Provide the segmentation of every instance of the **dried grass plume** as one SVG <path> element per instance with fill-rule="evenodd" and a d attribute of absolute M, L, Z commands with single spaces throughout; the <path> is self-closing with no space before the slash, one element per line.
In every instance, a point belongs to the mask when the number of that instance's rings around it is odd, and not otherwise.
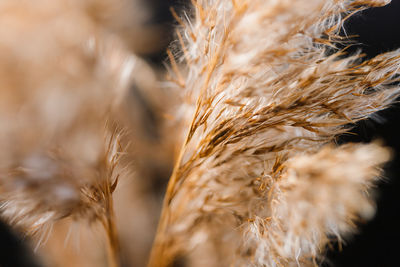
<path fill-rule="evenodd" d="M 391 105 L 399 94 L 400 50 L 395 50 L 366 60 L 360 52 L 347 54 L 351 40 L 342 25 L 352 15 L 367 8 L 388 4 L 383 0 L 192 0 L 192 10 L 181 15 L 171 10 L 179 25 L 172 49 L 167 51 L 170 62 L 167 78 L 160 87 L 155 70 L 133 53 L 149 53 L 158 48 L 160 28 L 146 24 L 150 16 L 147 3 L 137 0 L 5 0 L 0 3 L 0 110 L 0 217 L 11 225 L 41 243 L 51 242 L 42 251 L 50 253 L 48 263 L 55 263 L 67 228 L 75 222 L 89 222 L 89 226 L 100 225 L 107 239 L 108 266 L 143 265 L 151 244 L 161 192 L 158 188 L 168 174 L 173 159 L 174 168 L 168 184 L 158 228 L 149 260 L 149 267 L 167 267 L 182 262 L 187 266 L 315 266 L 322 262 L 327 245 L 354 232 L 359 221 L 370 219 L 375 211 L 371 189 L 382 175 L 382 167 L 390 158 L 390 151 L 379 143 L 336 145 L 337 138 L 358 122 Z M 89 265 L 89 259 L 65 260 L 65 266 Z"/>
<path fill-rule="evenodd" d="M 367 7 L 384 5 L 389 1 L 302 1 L 260 1 L 203 0 L 192 1 L 194 8 L 193 21 L 176 16 L 182 28 L 177 33 L 182 55 L 177 63 L 171 53 L 171 86 L 183 89 L 182 98 L 184 103 L 176 116 L 182 125 L 181 147 L 167 191 L 149 266 L 169 266 L 180 259 L 192 266 L 306 266 L 316 264 L 332 236 L 340 238 L 350 232 L 359 217 L 370 217 L 374 210 L 366 194 L 373 180 L 380 176 L 379 168 L 388 158 L 388 152 L 377 145 L 351 145 L 335 148 L 326 148 L 326 144 L 333 144 L 338 135 L 347 131 L 353 124 L 390 105 L 399 93 L 398 82 L 400 51 L 395 51 L 379 55 L 371 60 L 363 60 L 360 54 L 346 55 L 346 49 L 340 50 L 334 46 L 349 41 L 341 32 L 343 23 L 349 16 Z"/>

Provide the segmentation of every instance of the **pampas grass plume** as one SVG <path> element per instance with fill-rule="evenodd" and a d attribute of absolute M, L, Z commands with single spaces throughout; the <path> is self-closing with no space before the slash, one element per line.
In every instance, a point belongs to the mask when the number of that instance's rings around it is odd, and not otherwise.
<path fill-rule="evenodd" d="M 384 5 L 388 1 L 260 1 L 202 0 L 193 2 L 194 20 L 178 18 L 181 28 L 177 33 L 182 53 L 178 59 L 182 69 L 170 53 L 172 71 L 170 75 L 171 85 L 183 89 L 184 104 L 176 115 L 181 124 L 181 147 L 167 191 L 149 266 L 171 266 L 174 262 L 182 260 L 191 266 L 302 266 L 315 265 L 321 258 L 325 247 L 333 235 L 340 238 L 350 232 L 359 217 L 370 217 L 374 209 L 365 193 L 376 178 L 380 176 L 379 168 L 388 158 L 388 152 L 376 144 L 363 146 L 351 145 L 335 148 L 331 147 L 336 137 L 349 129 L 351 125 L 390 105 L 399 93 L 398 82 L 399 50 L 382 54 L 370 60 L 363 60 L 360 54 L 346 56 L 346 49 L 340 50 L 334 46 L 347 41 L 341 34 L 343 22 L 351 15 L 367 7 Z"/>
<path fill-rule="evenodd" d="M 0 3 L 0 114 L 0 217 L 39 243 L 59 244 L 64 241 L 66 230 L 79 222 L 100 226 L 107 240 L 108 266 L 144 265 L 149 253 L 148 267 L 167 267 L 182 262 L 187 266 L 314 266 L 322 262 L 326 248 L 333 240 L 341 241 L 356 230 L 357 223 L 371 218 L 375 211 L 371 189 L 382 175 L 382 167 L 390 158 L 390 150 L 379 143 L 337 145 L 336 140 L 356 123 L 391 105 L 399 94 L 400 50 L 388 52 L 367 60 L 360 52 L 347 54 L 351 42 L 343 29 L 344 22 L 351 16 L 367 8 L 385 5 L 391 1 L 378 0 L 192 0 L 192 10 L 184 14 L 171 10 L 178 24 L 174 42 L 167 54 L 170 62 L 165 80 L 157 81 L 163 72 L 151 66 L 135 54 L 154 52 L 161 42 L 156 36 L 162 28 L 146 25 L 150 15 L 148 7 L 143 1 L 129 0 L 5 0 Z M 174 166 L 168 185 L 151 253 L 150 246 L 160 193 L 156 187 L 166 179 L 172 162 Z M 88 265 L 88 259 L 70 261 L 65 257 L 64 266 Z M 49 263 L 61 254 L 46 246 L 40 252 L 51 254 Z"/>

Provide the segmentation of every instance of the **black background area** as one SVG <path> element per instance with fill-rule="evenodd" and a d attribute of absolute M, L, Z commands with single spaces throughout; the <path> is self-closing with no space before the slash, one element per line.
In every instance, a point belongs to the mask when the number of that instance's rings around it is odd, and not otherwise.
<path fill-rule="evenodd" d="M 339 139 L 339 143 L 350 142 L 369 142 L 376 139 L 384 140 L 384 144 L 392 148 L 395 157 L 385 168 L 385 179 L 376 187 L 377 203 L 377 213 L 373 220 L 359 227 L 358 234 L 348 240 L 340 253 L 337 245 L 334 251 L 329 251 L 324 266 L 351 267 L 393 267 L 400 266 L 400 242 L 400 126 L 400 104 L 396 103 L 390 108 L 379 113 L 375 118 L 360 122 L 352 131 L 353 134 L 346 134 Z M 380 53 L 394 50 L 400 48 L 400 0 L 395 0 L 390 4 L 384 7 L 369 9 L 354 16 L 346 23 L 345 30 L 348 35 L 359 35 L 355 39 L 358 43 L 352 47 L 351 52 L 360 49 L 370 58 Z"/>

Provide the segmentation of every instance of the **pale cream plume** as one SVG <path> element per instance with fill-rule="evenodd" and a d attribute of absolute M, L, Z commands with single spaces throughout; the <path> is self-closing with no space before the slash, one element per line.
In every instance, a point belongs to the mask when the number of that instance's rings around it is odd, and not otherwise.
<path fill-rule="evenodd" d="M 309 265 L 321 255 L 330 234 L 344 235 L 355 220 L 354 214 L 370 214 L 372 209 L 357 192 L 366 189 L 366 184 L 380 174 L 375 169 L 388 158 L 386 151 L 374 146 L 356 149 L 342 148 L 332 150 L 328 153 L 321 149 L 357 122 L 388 106 L 399 93 L 397 83 L 400 60 L 400 51 L 382 54 L 370 60 L 362 61 L 361 55 L 345 56 L 345 51 L 335 50 L 335 44 L 347 41 L 340 33 L 343 22 L 348 16 L 369 6 L 381 6 L 389 1 L 338 1 L 304 0 L 264 1 L 194 0 L 194 20 L 188 21 L 177 17 L 183 29 L 177 33 L 181 46 L 183 66 L 182 70 L 170 54 L 172 71 L 170 79 L 177 88 L 183 88 L 183 103 L 177 117 L 182 123 L 181 149 L 167 190 L 162 214 L 149 265 L 153 267 L 168 266 L 182 258 L 190 266 L 284 266 L 292 264 Z M 326 166 L 333 167 L 318 175 L 327 193 L 334 194 L 336 186 L 329 190 L 329 179 L 338 179 L 349 186 L 349 192 L 354 193 L 352 201 L 347 195 L 339 199 L 330 196 L 312 204 L 326 206 L 311 224 L 315 231 L 304 224 L 304 235 L 291 236 L 302 231 L 297 222 L 305 219 L 306 214 L 294 203 L 307 203 L 308 193 L 300 194 L 302 187 L 290 188 L 291 167 L 296 172 L 296 157 L 305 153 L 314 160 L 326 155 Z M 343 164 L 336 155 L 354 156 L 354 165 Z M 359 150 L 371 154 L 367 162 L 358 157 Z M 336 175 L 348 175 L 359 171 L 361 176 L 353 177 L 336 177 Z M 285 222 L 284 212 L 290 217 L 297 220 Z M 343 214 L 337 214 L 338 207 L 345 207 Z M 272 217 L 278 217 L 272 226 L 269 222 Z M 339 168 L 347 168 L 342 172 L 333 172 Z M 355 207 L 355 201 L 364 204 Z M 336 201 L 338 206 L 333 206 L 332 200 Z"/>
<path fill-rule="evenodd" d="M 110 265 L 115 266 L 119 260 L 119 247 L 115 225 L 112 194 L 116 187 L 119 175 L 124 174 L 118 163 L 123 150 L 120 144 L 120 127 L 113 122 L 112 113 L 119 106 L 122 97 L 126 92 L 134 68 L 140 60 L 129 52 L 123 40 L 108 31 L 91 16 L 86 6 L 87 1 L 1 1 L 0 6 L 1 35 L 0 46 L 0 100 L 1 133 L 0 144 L 0 184 L 1 216 L 12 225 L 29 234 L 41 233 L 38 237 L 38 242 L 45 241 L 55 221 L 68 217 L 81 221 L 100 222 L 104 227 L 109 238 L 110 252 Z"/>

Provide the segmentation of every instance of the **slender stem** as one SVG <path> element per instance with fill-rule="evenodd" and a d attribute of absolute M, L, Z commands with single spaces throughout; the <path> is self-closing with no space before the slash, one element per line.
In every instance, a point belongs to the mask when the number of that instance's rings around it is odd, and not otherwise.
<path fill-rule="evenodd" d="M 106 233 L 108 240 L 107 244 L 108 256 L 108 266 L 111 267 L 119 267 L 120 265 L 120 245 L 117 230 L 115 223 L 115 214 L 113 208 L 113 204 L 112 195 L 109 199 L 109 202 L 107 208 L 105 219 L 103 222 L 104 227 L 106 231 Z"/>
<path fill-rule="evenodd" d="M 169 206 L 171 198 L 178 176 L 177 174 L 179 169 L 183 152 L 181 148 L 181 152 L 177 160 L 171 177 L 169 181 L 168 186 L 164 200 L 161 214 L 153 246 L 151 252 L 148 267 L 165 267 L 169 265 L 173 259 L 172 253 L 167 254 L 167 241 L 165 236 L 169 222 L 170 216 L 168 205 Z"/>

